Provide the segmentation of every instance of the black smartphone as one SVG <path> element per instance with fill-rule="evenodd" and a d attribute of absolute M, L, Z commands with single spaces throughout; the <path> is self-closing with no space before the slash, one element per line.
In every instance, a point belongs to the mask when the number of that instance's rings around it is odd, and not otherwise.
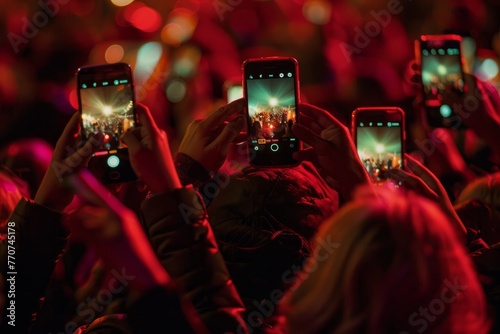
<path fill-rule="evenodd" d="M 385 179 L 382 173 L 386 170 L 403 168 L 404 164 L 405 119 L 405 115 L 402 109 L 395 107 L 368 107 L 355 109 L 352 114 L 352 123 L 353 135 L 359 157 L 366 169 L 372 181 L 376 183 L 383 183 Z"/>
<path fill-rule="evenodd" d="M 121 135 L 130 128 L 133 128 L 136 124 L 134 89 L 130 65 L 123 63 L 82 67 L 78 69 L 77 77 L 79 109 L 81 114 L 81 135 L 84 140 L 90 140 L 97 147 L 89 160 L 88 168 L 101 183 L 105 184 L 131 181 L 138 179 L 130 164 L 127 147 L 120 140 Z"/>
<path fill-rule="evenodd" d="M 442 103 L 442 92 L 453 92 L 459 94 L 463 94 L 464 90 L 464 78 L 463 69 L 464 67 L 461 48 L 462 48 L 462 38 L 458 35 L 422 35 L 415 45 L 417 63 L 420 64 L 421 70 L 424 104 L 426 112 L 426 119 L 429 126 L 434 127 L 463 128 L 463 123 L 458 116 L 453 110 L 453 106 Z"/>
<path fill-rule="evenodd" d="M 292 131 L 292 126 L 298 119 L 299 88 L 298 63 L 293 57 L 263 57 L 265 58 L 248 59 L 242 64 L 243 74 L 243 92 L 247 102 L 246 113 L 248 125 L 248 155 L 250 164 L 257 167 L 282 167 L 295 166 L 300 163 L 292 157 L 293 153 L 301 149 L 301 143 Z"/>

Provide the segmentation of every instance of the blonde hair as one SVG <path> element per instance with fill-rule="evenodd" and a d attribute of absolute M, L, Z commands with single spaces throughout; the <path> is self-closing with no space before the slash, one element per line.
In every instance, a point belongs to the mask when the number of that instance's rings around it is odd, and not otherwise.
<path fill-rule="evenodd" d="M 464 248 L 459 242 L 450 224 L 435 204 L 413 193 L 379 188 L 375 193 L 360 190 L 353 201 L 324 223 L 315 238 L 314 253 L 302 273 L 302 282 L 290 291 L 284 300 L 284 310 L 287 314 L 288 333 L 414 333 L 426 331 L 426 333 L 487 333 L 489 326 L 486 316 L 485 298 L 470 260 Z"/>

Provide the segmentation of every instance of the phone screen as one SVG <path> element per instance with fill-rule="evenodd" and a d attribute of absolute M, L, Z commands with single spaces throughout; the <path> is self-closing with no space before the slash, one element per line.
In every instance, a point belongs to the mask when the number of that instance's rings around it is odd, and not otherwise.
<path fill-rule="evenodd" d="M 134 97 L 131 79 L 124 73 L 115 73 L 104 79 L 92 74 L 86 75 L 81 74 L 79 82 L 83 132 L 85 138 L 95 137 L 100 144 L 99 151 L 111 151 L 124 147 L 120 140 L 120 136 L 128 129 L 134 127 Z"/>
<path fill-rule="evenodd" d="M 127 148 L 120 140 L 121 135 L 126 131 L 135 126 L 135 115 L 134 110 L 135 104 L 133 84 L 130 68 L 128 64 L 119 63 L 108 65 L 92 66 L 80 68 L 78 72 L 78 92 L 82 123 L 82 137 L 87 140 L 92 140 L 98 147 L 89 162 L 89 169 L 93 169 L 94 174 L 99 173 L 101 182 L 106 183 L 122 181 L 126 179 L 131 179 L 135 177 L 129 165 Z"/>
<path fill-rule="evenodd" d="M 399 108 L 381 109 L 383 110 L 358 108 L 353 114 L 353 124 L 355 131 L 355 138 L 358 155 L 373 182 L 380 182 L 384 180 L 379 174 L 385 170 L 402 168 L 404 160 L 404 114 Z"/>
<path fill-rule="evenodd" d="M 291 155 L 300 149 L 299 141 L 292 132 L 292 126 L 297 120 L 298 77 L 296 60 L 288 59 L 248 61 L 244 66 L 245 86 L 245 94 L 248 104 L 247 108 L 248 128 L 248 141 L 250 161 L 253 165 L 262 166 L 290 166 L 298 163 Z"/>
<path fill-rule="evenodd" d="M 444 126 L 451 127 L 455 121 L 452 106 L 442 103 L 442 93 L 446 92 L 462 94 L 464 90 L 464 82 L 461 49 L 461 40 L 460 36 L 450 35 L 442 36 L 423 36 L 420 45 L 420 55 L 423 89 L 425 105 L 427 110 L 427 118 L 430 125 L 436 127 Z"/>

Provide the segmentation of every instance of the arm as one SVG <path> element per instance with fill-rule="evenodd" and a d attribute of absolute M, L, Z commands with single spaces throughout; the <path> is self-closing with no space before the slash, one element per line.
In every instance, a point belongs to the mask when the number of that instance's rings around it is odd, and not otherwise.
<path fill-rule="evenodd" d="M 44 295 L 46 286 L 54 269 L 56 260 L 63 250 L 69 233 L 63 226 L 61 213 L 73 199 L 73 194 L 63 187 L 62 182 L 63 176 L 71 171 L 80 169 L 85 163 L 92 151 L 92 144 L 88 142 L 75 152 L 71 148 L 75 146 L 78 139 L 75 135 L 78 131 L 80 119 L 79 114 L 75 113 L 66 126 L 56 145 L 50 166 L 47 171 L 33 201 L 21 200 L 9 221 L 14 225 L 15 233 L 15 239 L 11 239 L 12 244 L 5 240 L 0 243 L 0 261 L 1 269 L 5 279 L 12 277 L 6 272 L 17 272 L 15 300 L 16 304 L 16 330 L 25 329 L 19 332 L 27 332 L 29 322 L 33 314 L 37 311 L 39 299 Z M 15 270 L 8 268 L 8 254 L 13 252 L 12 245 L 15 249 Z M 4 312 L 2 326 L 7 326 L 6 317 L 8 313 Z M 4 285 L 7 292 L 7 284 Z"/>
<path fill-rule="evenodd" d="M 4 284 L 5 292 L 9 306 L 11 301 L 15 301 L 15 318 L 9 317 L 10 311 L 4 311 L 1 328 L 6 330 L 10 327 L 8 322 L 14 320 L 16 331 L 27 333 L 33 315 L 38 309 L 40 300 L 44 295 L 46 287 L 54 269 L 56 261 L 62 252 L 69 234 L 63 225 L 61 214 L 22 198 L 9 220 L 15 232 L 15 239 L 11 239 L 12 243 L 5 239 L 0 244 L 0 266 L 3 277 L 7 280 L 11 279 L 15 280 L 15 296 L 8 294 L 10 284 L 9 280 Z M 10 253 L 13 257 L 7 258 Z M 12 272 L 16 274 L 8 274 Z"/>
<path fill-rule="evenodd" d="M 129 148 L 132 165 L 137 174 L 150 188 L 153 196 L 144 202 L 142 212 L 148 235 L 154 250 L 162 265 L 169 273 L 174 281 L 179 284 L 182 298 L 191 302 L 207 327 L 212 331 L 234 331 L 240 323 L 241 314 L 244 309 L 230 278 L 214 238 L 203 207 L 196 194 L 192 188 L 183 188 L 176 172 L 165 134 L 160 132 L 153 120 L 147 108 L 139 106 L 137 111 L 142 124 L 141 129 L 125 134 L 123 139 Z"/>
<path fill-rule="evenodd" d="M 183 298 L 191 301 L 207 328 L 212 332 L 236 332 L 239 325 L 243 326 L 241 319 L 244 309 L 243 305 L 230 277 L 216 242 L 204 209 L 198 196 L 191 186 L 168 193 L 159 194 L 143 202 L 143 218 L 149 237 L 157 256 L 165 269 L 169 272 L 173 280 L 180 285 Z"/>

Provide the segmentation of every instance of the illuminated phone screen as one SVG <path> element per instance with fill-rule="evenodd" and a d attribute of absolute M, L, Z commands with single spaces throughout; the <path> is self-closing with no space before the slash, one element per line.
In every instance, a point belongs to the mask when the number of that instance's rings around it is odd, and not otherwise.
<path fill-rule="evenodd" d="M 394 115 L 391 117 L 372 117 L 368 113 L 364 113 L 355 120 L 356 132 L 356 144 L 358 155 L 373 182 L 379 182 L 383 180 L 379 174 L 385 170 L 402 168 L 404 160 L 403 144 L 404 138 L 403 122 L 400 115 Z"/>
<path fill-rule="evenodd" d="M 464 87 L 464 83 L 462 71 L 460 51 L 458 47 L 445 47 L 437 48 L 429 47 L 422 50 L 422 80 L 426 102 L 429 106 L 440 106 L 440 95 L 442 92 L 449 91 L 463 92 Z"/>
<path fill-rule="evenodd" d="M 419 52 L 416 58 L 420 59 L 422 76 L 422 83 L 427 123 L 432 127 L 459 127 L 461 123 L 453 110 L 453 106 L 443 103 L 443 93 L 447 92 L 461 95 L 464 91 L 464 80 L 461 50 L 462 38 L 457 35 L 425 35 L 420 38 Z"/>
<path fill-rule="evenodd" d="M 100 144 L 99 150 L 104 151 L 116 150 L 124 147 L 120 140 L 120 136 L 128 129 L 134 127 L 135 120 L 134 115 L 134 96 L 133 87 L 130 78 L 123 74 L 119 74 L 103 79 L 98 79 L 92 75 L 81 75 L 79 79 L 80 99 L 80 106 L 82 114 L 82 125 L 84 138 L 88 138 L 92 137 L 98 140 Z"/>
<path fill-rule="evenodd" d="M 266 166 L 293 165 L 298 162 L 292 158 L 292 154 L 301 148 L 297 138 L 292 134 L 292 126 L 297 120 L 297 102 L 296 71 L 294 63 L 289 61 L 283 61 L 274 65 L 249 66 L 245 72 L 247 107 L 249 148 L 254 154 L 251 162 L 255 165 Z"/>

